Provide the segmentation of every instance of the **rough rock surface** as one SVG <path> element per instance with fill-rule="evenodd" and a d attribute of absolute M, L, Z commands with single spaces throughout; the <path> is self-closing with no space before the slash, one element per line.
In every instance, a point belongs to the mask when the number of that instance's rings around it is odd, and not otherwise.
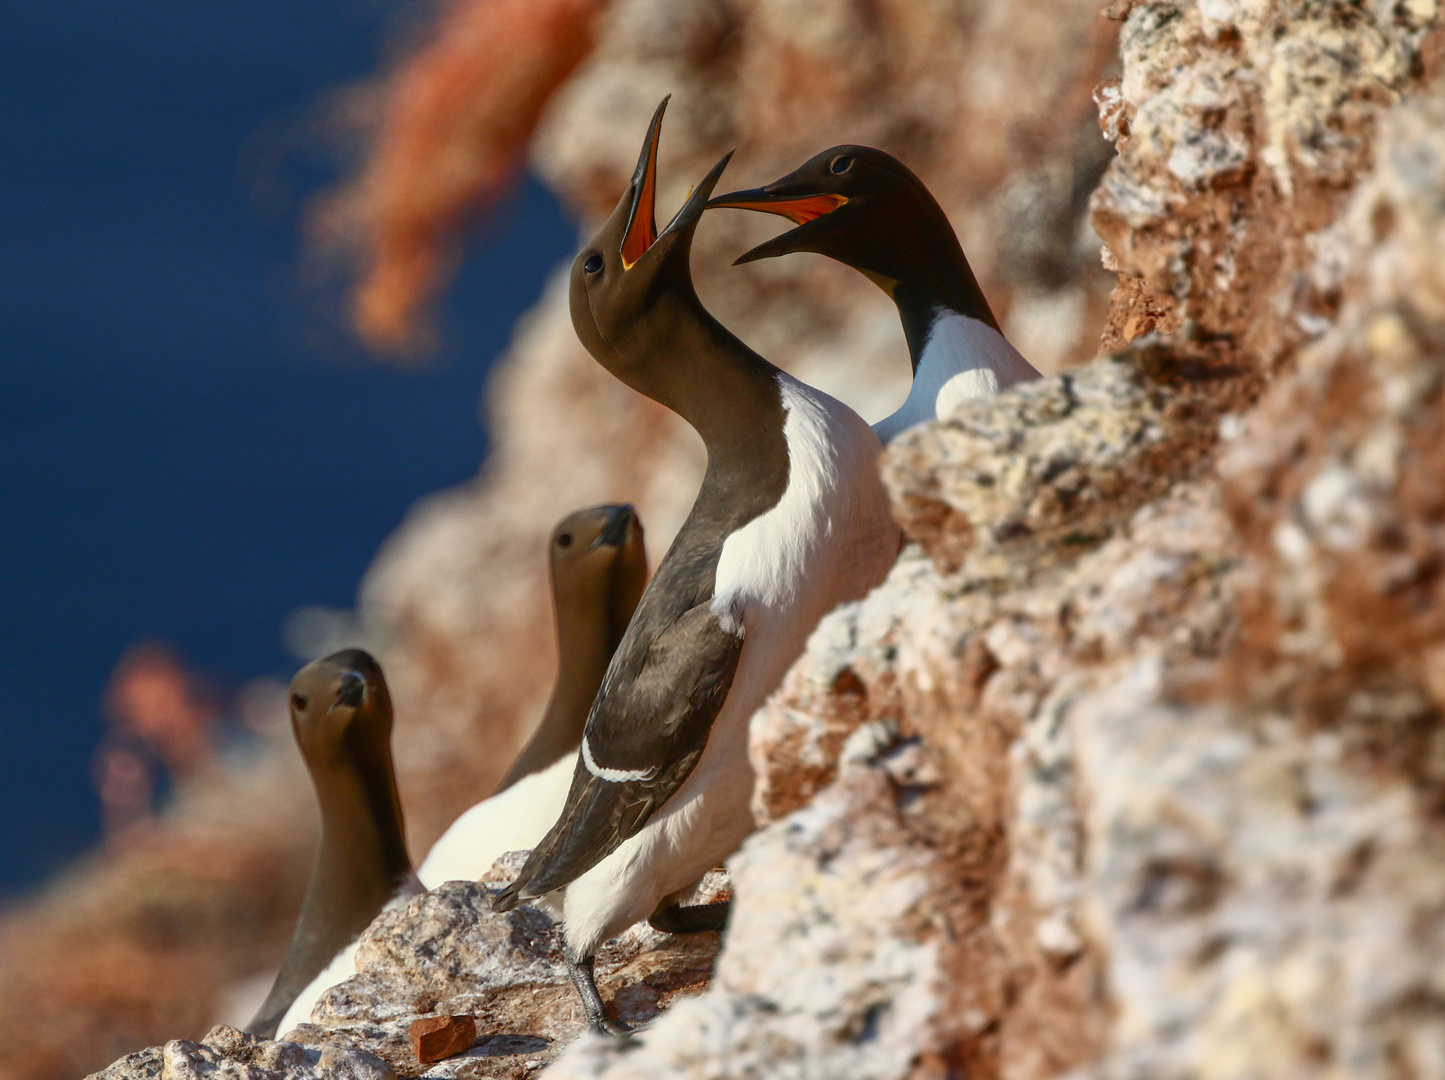
<path fill-rule="evenodd" d="M 203 1077 L 215 1077 L 227 1080 L 270 1080 L 282 1076 L 299 1080 L 395 1080 L 396 1074 L 388 1064 L 372 1054 L 335 1045 L 306 1048 L 293 1043 L 260 1039 L 225 1025 L 216 1026 L 199 1042 L 176 1040 L 129 1055 L 94 1075 L 100 1080 L 129 1080 L 134 1077 L 149 1080 L 199 1080 Z"/>
<path fill-rule="evenodd" d="M 280 1036 L 311 1049 L 339 1046 L 372 1052 L 403 1076 L 512 1076 L 552 1062 L 586 1027 L 564 965 L 558 928 L 547 912 L 527 905 L 501 915 L 492 911 L 492 896 L 517 874 L 526 852 L 505 855 L 481 883 L 451 881 L 378 918 L 362 937 L 357 956 L 357 974 L 324 994 L 308 1022 Z M 598 955 L 598 982 L 621 1020 L 637 1026 L 649 1023 L 678 996 L 699 992 L 711 975 L 720 937 L 714 933 L 671 937 L 641 924 L 606 946 Z M 415 1020 L 445 1016 L 473 1016 L 478 1037 L 472 1049 L 427 1067 L 417 1059 L 410 1031 Z M 729 897 L 726 876 L 712 873 L 688 900 L 700 904 Z"/>
<path fill-rule="evenodd" d="M 618 1 L 601 18 L 597 50 L 558 91 L 536 136 L 537 166 L 585 215 L 609 210 L 656 98 L 675 92 L 662 152 L 664 207 L 735 141 L 737 186 L 768 180 L 829 141 L 873 141 L 905 154 L 941 196 L 1009 333 L 1050 372 L 1090 357 L 1101 328 L 1107 355 L 904 435 L 881 463 L 910 544 L 881 588 L 828 617 L 751 730 L 759 830 L 728 864 L 736 907 L 710 981 L 716 943 L 631 931 L 603 962 L 604 994 L 647 1030 L 625 1046 L 585 1036 L 542 912 L 490 913 L 486 884 L 453 883 L 377 920 L 361 948 L 361 967 L 273 1057 L 277 1076 L 311 1076 L 328 1060 L 419 1075 L 405 1032 L 419 1015 L 477 1014 L 479 1044 L 426 1075 L 591 1077 L 1172 1078 L 1445 1078 L 1445 596 L 1445 85 L 1445 33 L 1437 0 L 1119 0 L 1102 21 L 1091 4 L 1036 0 L 1012 4 Z M 540 537 L 573 505 L 623 497 L 639 504 L 658 555 L 688 506 L 702 459 L 692 434 L 592 366 L 570 332 L 561 285 L 553 282 L 493 379 L 493 452 L 480 483 L 423 505 L 379 557 L 363 590 L 362 615 L 380 640 L 402 714 L 418 721 L 399 753 L 404 797 L 420 847 L 489 781 L 483 765 L 534 716 L 547 672 L 522 658 L 545 651 Z M 762 352 L 876 417 L 888 413 L 907 376 L 895 316 L 868 284 L 833 264 L 802 256 L 731 270 L 727 259 L 777 227 L 750 215 L 705 218 L 695 260 L 706 302 Z M 158 1076 L 166 1055 L 241 1074 L 254 1050 L 226 1038 L 123 1058 L 109 1076 Z M 1101 156 L 1081 132 L 1095 114 L 1118 153 L 1096 186 Z M 1079 213 L 1094 187 L 1092 219 L 1110 282 Z"/>
<path fill-rule="evenodd" d="M 890 448 L 882 470 L 904 528 L 946 572 L 1005 581 L 1025 578 L 1103 540 L 1127 512 L 1158 497 L 1195 467 L 1213 446 L 1219 412 L 1238 395 L 1238 370 L 1183 361 L 1165 349 L 1141 350 L 1025 386 L 986 406 L 961 408 L 951 416 L 901 435 Z"/>

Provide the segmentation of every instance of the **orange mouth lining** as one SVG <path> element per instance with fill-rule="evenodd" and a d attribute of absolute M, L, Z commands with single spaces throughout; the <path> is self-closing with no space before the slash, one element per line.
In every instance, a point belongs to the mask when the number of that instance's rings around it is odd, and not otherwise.
<path fill-rule="evenodd" d="M 712 203 L 713 208 L 741 208 L 771 213 L 786 217 L 799 226 L 830 213 L 849 201 L 847 197 L 837 194 L 827 193 L 785 200 L 722 202 Z"/>
<path fill-rule="evenodd" d="M 657 231 L 655 225 L 655 207 L 657 158 L 661 119 L 668 99 L 665 98 L 657 111 L 648 134 L 647 155 L 641 189 L 636 199 L 632 219 L 621 244 L 620 254 L 624 270 L 630 270 L 657 239 Z"/>
<path fill-rule="evenodd" d="M 655 221 L 653 211 L 655 200 L 655 161 L 656 149 L 654 145 L 650 158 L 632 227 L 624 238 L 620 253 L 624 269 L 629 270 L 653 244 L 656 239 Z"/>

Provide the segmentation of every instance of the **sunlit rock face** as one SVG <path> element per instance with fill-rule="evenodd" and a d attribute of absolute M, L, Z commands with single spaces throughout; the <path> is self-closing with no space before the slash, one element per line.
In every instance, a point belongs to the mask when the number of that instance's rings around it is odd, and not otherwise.
<path fill-rule="evenodd" d="M 202 1077 L 222 1075 L 235 1080 L 268 1080 L 279 1075 L 304 1080 L 395 1080 L 397 1074 L 385 1061 L 372 1054 L 334 1046 L 307 1048 L 292 1043 L 259 1039 L 226 1025 L 218 1025 L 198 1041 L 176 1040 L 129 1055 L 94 1075 L 105 1080 L 128 1080 L 139 1077 L 157 1080 L 198 1080 Z"/>
<path fill-rule="evenodd" d="M 332 991 L 289 1043 L 255 1047 L 225 1033 L 132 1055 L 107 1070 L 113 1078 L 266 1068 L 279 1077 L 421 1075 L 405 1036 L 411 1019 L 453 1011 L 478 1016 L 478 1044 L 427 1075 L 640 1077 L 1119 1078 L 1445 1077 L 1445 858 L 1439 825 L 1445 781 L 1445 550 L 1445 259 L 1445 99 L 1436 80 L 1445 56 L 1438 4 L 1118 3 L 1103 20 L 1092 4 L 627 3 L 605 11 L 593 50 L 553 97 L 533 143 L 537 169 L 588 221 L 611 209 L 655 101 L 673 92 L 661 156 L 663 214 L 733 144 L 736 187 L 766 182 L 833 141 L 876 142 L 910 161 L 946 205 L 1004 328 L 1049 376 L 901 436 L 879 464 L 910 542 L 882 587 L 827 617 L 751 730 L 758 831 L 727 864 L 735 908 L 724 943 L 633 930 L 600 961 L 604 994 L 646 1031 L 626 1047 L 587 1036 L 557 955 L 556 928 L 541 911 L 491 914 L 485 884 L 453 883 L 380 918 L 363 939 L 358 976 Z M 412 732 L 397 748 L 402 790 L 418 850 L 486 788 L 538 713 L 550 673 L 542 539 L 551 523 L 578 505 L 623 498 L 640 506 L 656 561 L 687 511 L 703 464 L 700 443 L 673 417 L 609 379 L 576 343 L 556 280 L 520 329 L 489 391 L 494 451 L 477 483 L 421 504 L 372 566 L 360 605 Z M 907 353 L 887 298 L 845 267 L 804 255 L 732 269 L 730 258 L 779 228 L 770 218 L 720 211 L 705 217 L 693 258 L 700 291 L 715 313 L 765 355 L 878 419 L 904 396 Z M 168 969 L 152 1000 L 203 995 L 249 969 L 202 951 Z M 159 1003 L 127 1028 L 133 1046 L 187 1033 Z M 30 1009 L 48 1000 L 32 974 Z"/>

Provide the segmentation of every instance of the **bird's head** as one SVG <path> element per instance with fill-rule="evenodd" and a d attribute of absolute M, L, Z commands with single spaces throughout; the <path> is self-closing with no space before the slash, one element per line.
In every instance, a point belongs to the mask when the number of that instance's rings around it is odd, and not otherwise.
<path fill-rule="evenodd" d="M 304 758 L 314 774 L 318 769 L 359 768 L 389 757 L 393 714 L 388 689 L 380 667 L 371 655 L 360 649 L 347 649 L 309 663 L 297 673 L 290 684 L 289 701 L 293 731 Z"/>
<path fill-rule="evenodd" d="M 664 98 L 653 115 L 634 174 L 614 211 L 590 242 L 583 246 L 571 267 L 570 294 L 572 321 L 581 341 L 598 361 L 626 381 L 630 358 L 646 353 L 650 335 L 657 333 L 648 314 L 667 296 L 693 295 L 689 261 L 692 239 L 708 199 L 732 153 L 725 155 L 696 187 L 668 225 L 658 233 L 655 222 L 658 147 L 661 123 L 668 99 Z"/>
<path fill-rule="evenodd" d="M 550 550 L 552 583 L 559 621 L 595 628 L 607 634 L 610 653 L 620 639 L 637 604 L 647 580 L 647 561 L 642 523 L 632 505 L 610 504 L 577 511 L 564 518 L 552 531 Z"/>
<path fill-rule="evenodd" d="M 860 145 L 839 145 L 818 154 L 792 172 L 760 188 L 729 193 L 711 199 L 707 208 L 740 208 L 780 215 L 792 221 L 795 227 L 751 249 L 734 261 L 739 264 L 795 252 L 817 252 L 860 270 L 888 292 L 909 273 L 908 262 L 927 253 L 918 247 L 941 228 L 945 237 L 954 236 L 945 215 L 921 181 L 903 163 L 884 151 Z"/>

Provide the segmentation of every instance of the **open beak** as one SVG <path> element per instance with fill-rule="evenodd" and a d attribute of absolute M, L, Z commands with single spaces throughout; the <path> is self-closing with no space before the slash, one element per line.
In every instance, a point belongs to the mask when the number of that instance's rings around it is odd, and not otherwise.
<path fill-rule="evenodd" d="M 662 100 L 653 116 L 631 184 L 632 202 L 620 249 L 624 270 L 630 270 L 644 254 L 660 240 L 687 232 L 696 225 L 707 206 L 707 201 L 732 155 L 731 150 L 721 158 L 692 192 L 667 226 L 659 234 L 655 224 L 655 207 L 657 152 L 662 118 L 670 95 Z"/>
<path fill-rule="evenodd" d="M 735 151 L 730 149 L 719 160 L 691 192 L 687 199 L 670 222 L 659 235 L 659 239 L 685 232 L 696 226 L 707 207 L 712 192 Z"/>
<path fill-rule="evenodd" d="M 708 203 L 708 208 L 739 208 L 775 214 L 789 218 L 797 227 L 757 246 L 734 260 L 734 266 L 803 249 L 797 246 L 804 239 L 797 235 L 803 227 L 831 213 L 849 201 L 846 196 L 830 193 L 795 195 L 776 190 L 784 181 L 766 187 L 727 194 L 713 199 Z"/>
<path fill-rule="evenodd" d="M 611 508 L 609 520 L 592 545 L 592 549 L 605 545 L 607 546 L 620 547 L 624 545 L 635 515 L 634 508 L 626 503 Z"/>
<path fill-rule="evenodd" d="M 652 245 L 656 240 L 655 209 L 657 158 L 661 122 L 670 96 L 661 101 L 654 114 L 631 182 L 632 204 L 621 246 L 621 257 L 624 269 L 630 269 Z"/>

